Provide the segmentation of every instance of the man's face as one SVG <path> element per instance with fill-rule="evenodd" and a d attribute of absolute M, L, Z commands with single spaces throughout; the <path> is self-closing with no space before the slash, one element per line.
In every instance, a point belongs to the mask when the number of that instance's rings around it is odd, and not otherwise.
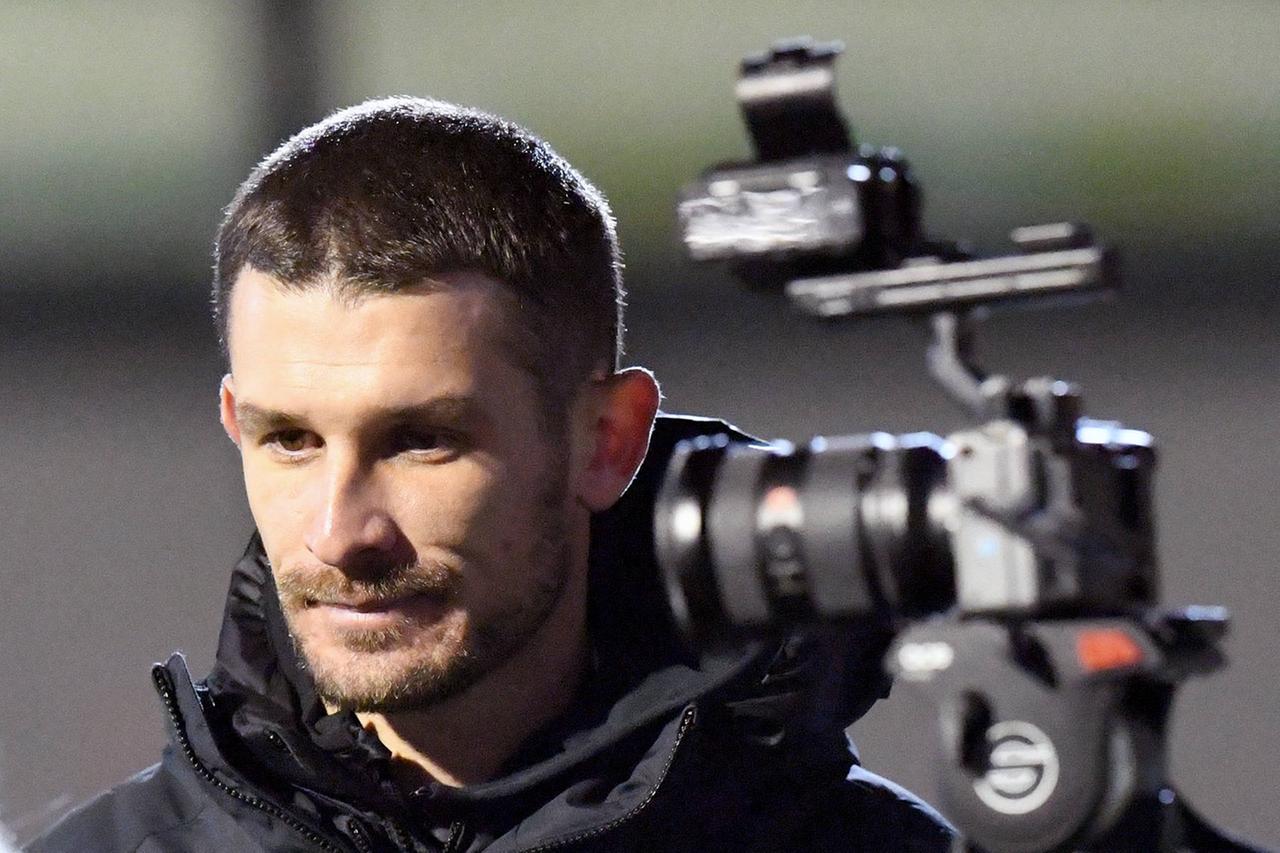
<path fill-rule="evenodd" d="M 509 659 L 549 620 L 578 568 L 586 513 L 570 496 L 569 436 L 546 435 L 535 381 L 513 358 L 503 330 L 509 321 L 499 284 L 476 273 L 440 276 L 443 287 L 342 299 L 324 286 L 291 292 L 251 268 L 237 278 L 231 302 L 229 341 L 232 371 L 223 386 L 223 421 L 241 449 L 248 500 L 270 561 L 289 629 L 324 698 L 335 705 L 373 711 L 423 706 L 457 693 Z"/>

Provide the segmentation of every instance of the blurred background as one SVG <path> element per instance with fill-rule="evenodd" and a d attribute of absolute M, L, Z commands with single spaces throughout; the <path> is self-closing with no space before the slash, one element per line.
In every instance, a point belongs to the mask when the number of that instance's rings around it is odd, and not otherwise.
<path fill-rule="evenodd" d="M 1280 757 L 1280 590 L 1273 565 L 1280 552 L 1280 233 L 1280 3 L 768 2 L 529 3 L 24 2 L 0 1 L 0 694 L 0 818 L 26 840 L 73 804 L 155 760 L 165 735 L 147 664 L 180 647 L 198 673 L 210 666 L 228 571 L 251 531 L 234 450 L 215 422 L 215 391 L 221 368 L 206 310 L 211 240 L 222 207 L 255 161 L 293 131 L 334 109 L 378 94 L 424 94 L 481 106 L 542 134 L 612 198 L 627 255 L 630 296 L 629 360 L 657 370 L 670 411 L 719 414 L 760 435 L 792 437 L 883 429 L 948 431 L 966 421 L 923 376 L 923 332 L 902 319 L 815 326 L 763 294 L 744 292 L 720 270 L 690 267 L 677 252 L 672 204 L 677 187 L 709 164 L 749 153 L 731 88 L 738 58 L 788 34 L 843 39 L 838 92 L 860 140 L 902 147 L 924 189 L 928 230 L 997 250 L 1015 225 L 1076 218 L 1124 249 L 1126 293 L 1107 305 L 996 317 L 984 331 L 986 362 L 1019 377 L 1048 373 L 1082 382 L 1089 412 L 1152 430 L 1162 451 L 1158 494 L 1166 603 L 1225 603 L 1234 613 L 1230 669 L 1188 685 L 1174 711 L 1173 778 L 1213 822 L 1280 847 L 1274 776 Z M 868 765 L 931 798 L 933 716 L 902 687 L 853 729 Z"/>

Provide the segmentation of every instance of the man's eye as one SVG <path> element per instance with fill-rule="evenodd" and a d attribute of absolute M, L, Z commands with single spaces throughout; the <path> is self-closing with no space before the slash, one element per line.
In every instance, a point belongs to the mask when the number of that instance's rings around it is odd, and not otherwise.
<path fill-rule="evenodd" d="M 392 441 L 392 449 L 397 453 L 410 453 L 422 455 L 434 455 L 447 451 L 452 446 L 447 436 L 442 433 L 422 430 L 414 430 L 396 433 Z"/>
<path fill-rule="evenodd" d="M 264 440 L 264 444 L 284 454 L 293 455 L 301 454 L 318 446 L 314 434 L 302 429 L 289 429 L 278 431 L 267 435 Z"/>

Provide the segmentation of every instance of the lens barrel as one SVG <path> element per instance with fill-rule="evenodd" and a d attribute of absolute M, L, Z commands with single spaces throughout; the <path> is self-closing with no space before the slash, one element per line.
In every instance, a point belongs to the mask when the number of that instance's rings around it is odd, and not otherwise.
<path fill-rule="evenodd" d="M 936 508 L 944 495 L 946 464 L 943 439 L 925 433 L 899 437 L 876 433 L 860 436 L 816 438 L 799 448 L 783 443 L 767 445 L 731 441 L 726 435 L 706 436 L 677 445 L 655 506 L 655 547 L 677 624 L 695 643 L 729 639 L 777 628 L 907 615 L 943 609 L 954 600 L 954 583 L 946 530 Z"/>

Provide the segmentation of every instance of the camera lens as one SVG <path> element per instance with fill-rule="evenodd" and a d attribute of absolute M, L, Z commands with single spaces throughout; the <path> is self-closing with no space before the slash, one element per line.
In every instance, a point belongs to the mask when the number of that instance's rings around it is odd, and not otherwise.
<path fill-rule="evenodd" d="M 748 444 L 717 435 L 681 443 L 674 452 L 655 509 L 655 545 L 676 620 L 689 638 L 702 642 L 781 628 L 943 610 L 955 597 L 947 533 L 938 508 L 944 501 L 945 458 L 942 439 L 925 433 L 899 437 L 877 433 L 871 435 L 814 439 L 805 446 Z"/>

